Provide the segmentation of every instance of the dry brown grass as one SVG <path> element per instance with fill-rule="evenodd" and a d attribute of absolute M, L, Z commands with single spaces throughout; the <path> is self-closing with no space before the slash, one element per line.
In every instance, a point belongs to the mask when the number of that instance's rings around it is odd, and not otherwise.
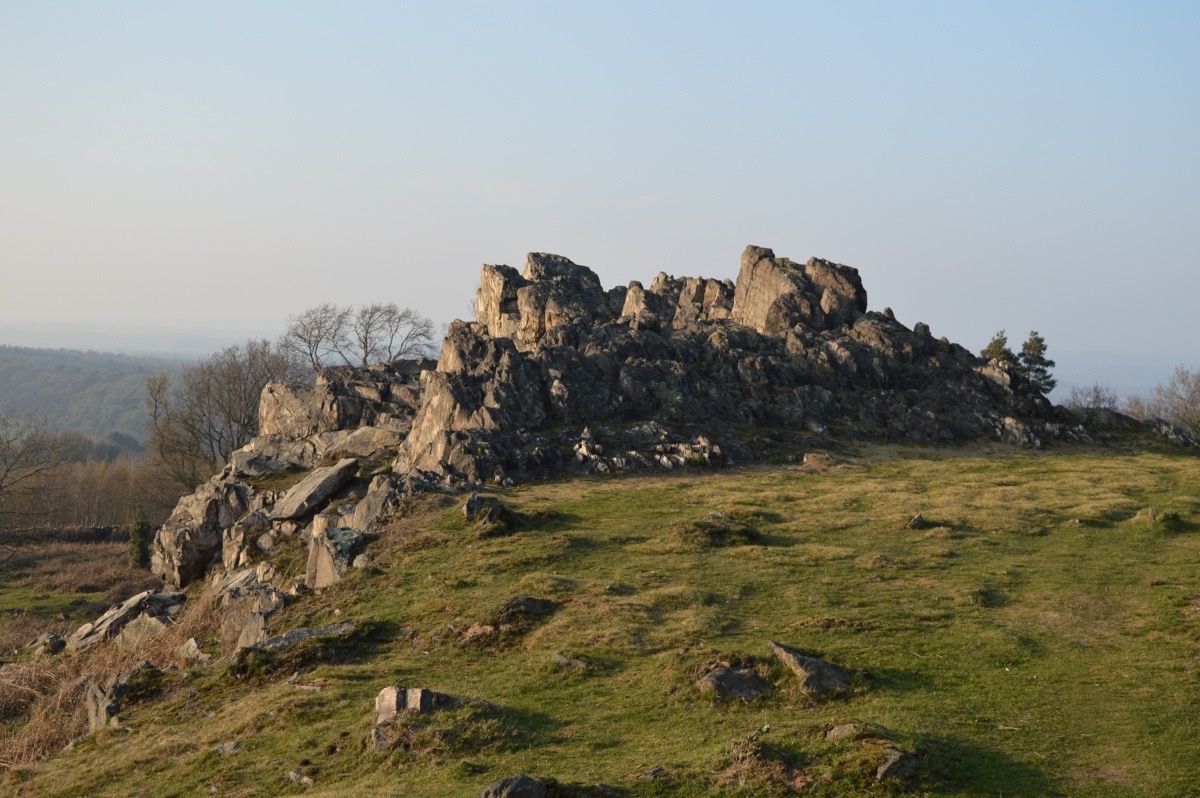
<path fill-rule="evenodd" d="M 0 673 L 0 721 L 10 728 L 0 735 L 0 771 L 43 760 L 88 731 L 85 696 L 89 682 L 129 670 L 139 662 L 146 661 L 161 669 L 169 667 L 185 668 L 188 664 L 181 647 L 188 639 L 210 633 L 220 624 L 217 608 L 211 596 L 206 593 L 191 601 L 175 623 L 129 647 L 109 642 L 81 655 L 62 654 L 8 664 Z"/>
<path fill-rule="evenodd" d="M 120 542 L 98 542 L 58 540 L 24 548 L 18 551 L 4 568 L 14 579 L 39 590 L 58 593 L 76 593 L 105 592 L 110 601 L 116 602 L 143 590 L 158 587 L 162 582 L 147 571 L 132 568 L 128 565 L 127 544 Z"/>

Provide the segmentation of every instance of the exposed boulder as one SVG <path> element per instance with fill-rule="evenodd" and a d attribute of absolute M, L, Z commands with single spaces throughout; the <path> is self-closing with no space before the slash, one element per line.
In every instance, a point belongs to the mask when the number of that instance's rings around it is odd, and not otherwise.
<path fill-rule="evenodd" d="M 151 571 L 169 584 L 182 587 L 202 576 L 212 559 L 221 552 L 224 530 L 228 529 L 240 518 L 252 509 L 252 492 L 248 485 L 234 481 L 225 481 L 218 477 L 205 483 L 194 493 L 181 498 L 171 515 L 157 533 L 152 549 Z"/>
<path fill-rule="evenodd" d="M 107 727 L 116 727 L 119 723 L 119 713 L 123 703 L 130 694 L 140 690 L 144 690 L 158 672 L 151 664 L 142 661 L 133 669 L 105 678 L 89 682 L 85 691 L 85 700 L 90 734 Z"/>
<path fill-rule="evenodd" d="M 875 776 L 876 780 L 881 782 L 890 779 L 894 779 L 904 783 L 911 781 L 916 775 L 920 766 L 919 758 L 910 753 L 892 748 L 887 748 L 883 752 L 883 760 L 876 770 Z"/>
<path fill-rule="evenodd" d="M 66 648 L 67 642 L 62 636 L 54 632 L 48 632 L 33 640 L 25 649 L 31 652 L 32 656 L 36 658 L 44 656 L 58 654 Z"/>
<path fill-rule="evenodd" d="M 813 257 L 803 266 L 784 258 L 777 258 L 770 249 L 751 246 L 744 251 L 731 313 L 734 321 L 755 329 L 761 333 L 784 333 L 799 325 L 820 330 L 831 330 L 848 323 L 867 310 L 867 295 L 856 269 Z"/>
<path fill-rule="evenodd" d="M 702 692 L 713 692 L 721 699 L 751 701 L 774 692 L 774 686 L 762 679 L 753 668 L 743 667 L 739 668 L 720 666 L 704 674 L 697 682 L 697 688 Z"/>
<path fill-rule="evenodd" d="M 276 503 L 270 517 L 274 520 L 302 519 L 316 510 L 324 502 L 353 478 L 358 469 L 359 461 L 354 458 L 345 458 L 330 466 L 316 469 L 293 487 Z"/>
<path fill-rule="evenodd" d="M 480 798 L 546 798 L 548 790 L 546 783 L 523 774 L 519 774 L 494 782 L 481 792 Z"/>
<path fill-rule="evenodd" d="M 424 688 L 404 688 L 390 686 L 385 688 L 377 695 L 375 703 L 375 725 L 387 724 L 402 713 L 415 714 L 423 714 L 438 708 L 450 706 L 454 701 L 450 696 Z"/>
<path fill-rule="evenodd" d="M 242 649 L 262 643 L 267 639 L 266 624 L 269 618 L 285 606 L 285 597 L 270 584 L 262 579 L 260 570 L 248 568 L 228 575 L 217 584 L 214 591 L 221 615 L 221 647 L 224 654 L 232 654 Z"/>
<path fill-rule="evenodd" d="M 378 531 L 379 522 L 396 509 L 405 494 L 403 483 L 391 474 L 381 474 L 373 477 L 366 494 L 355 506 L 348 523 L 350 528 L 363 533 L 373 533 Z"/>
<path fill-rule="evenodd" d="M 75 652 L 85 651 L 106 640 L 114 638 L 130 623 L 143 614 L 152 618 L 162 620 L 174 617 L 181 610 L 186 597 L 183 593 L 173 592 L 158 592 L 147 590 L 133 596 L 121 603 L 110 608 L 95 621 L 79 627 L 67 640 L 67 648 Z"/>
<path fill-rule="evenodd" d="M 366 545 L 366 538 L 363 534 L 352 529 L 331 527 L 329 515 L 319 515 L 314 517 L 306 571 L 305 584 L 309 589 L 320 589 L 338 582 L 351 567 L 356 556 L 360 554 Z"/>
<path fill-rule="evenodd" d="M 819 658 L 808 656 L 792 648 L 769 640 L 771 651 L 779 661 L 793 671 L 799 680 L 801 688 L 804 692 L 817 698 L 827 698 L 850 692 L 851 686 L 848 674 Z"/>

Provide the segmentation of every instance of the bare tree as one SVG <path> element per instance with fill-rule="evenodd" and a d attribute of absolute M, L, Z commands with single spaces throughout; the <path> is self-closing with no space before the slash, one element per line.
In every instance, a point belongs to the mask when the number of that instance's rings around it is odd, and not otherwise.
<path fill-rule="evenodd" d="M 1106 383 L 1097 382 L 1089 386 L 1083 387 L 1073 386 L 1063 404 L 1067 407 L 1076 410 L 1093 409 L 1118 410 L 1120 399 L 1116 392 Z"/>
<path fill-rule="evenodd" d="M 1167 383 L 1156 386 L 1148 398 L 1140 397 L 1133 397 L 1128 401 L 1127 408 L 1130 414 L 1142 419 L 1151 419 L 1158 418 L 1200 434 L 1200 369 L 1191 370 L 1182 365 L 1176 368 L 1172 377 Z"/>
<path fill-rule="evenodd" d="M 162 467 L 181 490 L 191 490 L 228 460 L 232 453 L 246 444 L 257 434 L 259 398 L 264 387 L 269 381 L 290 381 L 298 378 L 301 365 L 292 352 L 264 340 L 249 341 L 243 346 L 230 347 L 183 369 L 178 385 L 174 385 L 164 372 L 147 380 L 146 404 L 150 427 L 150 448 Z"/>
<path fill-rule="evenodd" d="M 45 422 L 34 418 L 0 414 L 0 563 L 11 557 L 19 542 L 13 535 L 16 529 L 27 526 L 49 510 L 37 490 L 40 481 L 60 466 L 64 459 L 62 449 L 58 439 L 47 434 Z"/>
<path fill-rule="evenodd" d="M 330 303 L 323 303 L 290 318 L 287 329 L 281 340 L 281 344 L 295 355 L 308 363 L 315 373 L 335 355 L 340 355 L 339 349 L 347 338 L 352 308 L 342 308 Z"/>
<path fill-rule="evenodd" d="M 362 366 L 426 354 L 429 350 L 435 329 L 433 322 L 410 308 L 401 308 L 394 303 L 375 303 L 354 309 L 325 303 L 290 318 L 288 328 L 281 340 L 283 347 L 305 360 L 314 371 L 338 361 L 343 365 Z"/>

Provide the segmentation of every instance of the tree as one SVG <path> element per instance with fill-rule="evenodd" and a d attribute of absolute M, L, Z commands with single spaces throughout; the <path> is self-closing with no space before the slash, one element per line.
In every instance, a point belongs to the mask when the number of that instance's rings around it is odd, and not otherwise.
<path fill-rule="evenodd" d="M 144 509 L 141 504 L 136 504 L 132 512 L 128 525 L 128 553 L 129 563 L 132 568 L 145 570 L 150 565 L 150 526 L 147 521 Z"/>
<path fill-rule="evenodd" d="M 0 561 L 7 560 L 17 548 L 18 542 L 12 533 L 18 528 L 29 524 L 48 510 L 37 489 L 40 480 L 57 469 L 64 461 L 61 443 L 53 436 L 48 435 L 43 420 L 0 413 Z"/>
<path fill-rule="evenodd" d="M 1047 346 L 1044 338 L 1035 331 L 1031 331 L 1028 338 L 1023 344 L 1017 360 L 1018 369 L 1028 382 L 1044 395 L 1053 391 L 1057 384 L 1057 380 L 1050 375 L 1050 370 L 1055 366 L 1055 362 L 1046 357 Z"/>
<path fill-rule="evenodd" d="M 1148 398 L 1134 397 L 1129 400 L 1128 409 L 1131 415 L 1146 420 L 1158 418 L 1200 434 L 1200 369 L 1190 370 L 1183 365 L 1179 365 L 1168 382 L 1155 387 Z"/>
<path fill-rule="evenodd" d="M 228 460 L 232 453 L 246 444 L 257 434 L 259 398 L 265 385 L 271 381 L 292 381 L 299 378 L 302 365 L 292 353 L 264 339 L 230 347 L 183 369 L 176 384 L 165 372 L 149 378 L 146 384 L 146 405 L 150 428 L 149 448 L 167 474 L 182 492 L 192 490 Z"/>
<path fill-rule="evenodd" d="M 281 346 L 306 362 L 315 371 L 330 365 L 367 366 L 427 354 L 435 329 L 432 321 L 409 308 L 401 308 L 394 303 L 374 303 L 357 309 L 324 303 L 290 318 L 287 330 L 281 339 Z"/>
<path fill-rule="evenodd" d="M 1002 329 L 996 333 L 988 344 L 980 353 L 983 358 L 989 360 L 1000 360 L 1010 364 L 1016 364 L 1016 357 L 1009 347 L 1005 330 Z"/>
<path fill-rule="evenodd" d="M 1089 386 L 1081 388 L 1077 386 L 1072 387 L 1064 403 L 1065 406 L 1074 410 L 1094 409 L 1117 410 L 1120 404 L 1120 399 L 1116 392 L 1106 383 L 1097 382 Z"/>

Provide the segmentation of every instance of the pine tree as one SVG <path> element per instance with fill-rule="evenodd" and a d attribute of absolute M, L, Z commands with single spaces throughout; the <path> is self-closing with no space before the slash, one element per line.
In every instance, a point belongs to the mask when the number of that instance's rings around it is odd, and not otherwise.
<path fill-rule="evenodd" d="M 1017 364 L 1017 359 L 1012 350 L 1008 348 L 1006 332 L 1002 329 L 995 334 L 987 346 L 981 350 L 981 356 L 989 361 L 996 359 L 1012 364 Z"/>
<path fill-rule="evenodd" d="M 149 540 L 150 527 L 147 522 L 144 509 L 140 503 L 133 508 L 128 526 L 129 533 L 128 548 L 129 566 L 136 569 L 147 569 L 150 563 Z"/>
<path fill-rule="evenodd" d="M 1050 371 L 1056 363 L 1046 357 L 1047 346 L 1044 338 L 1035 331 L 1031 331 L 1028 338 L 1022 346 L 1018 361 L 1018 367 L 1024 377 L 1043 395 L 1048 394 L 1057 386 L 1057 380 L 1051 376 Z"/>

